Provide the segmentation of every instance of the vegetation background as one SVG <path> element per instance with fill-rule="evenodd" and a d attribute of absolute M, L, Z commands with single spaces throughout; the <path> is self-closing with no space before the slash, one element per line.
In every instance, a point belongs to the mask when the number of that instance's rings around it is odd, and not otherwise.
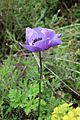
<path fill-rule="evenodd" d="M 38 75 L 37 64 L 32 54 L 28 51 L 23 49 L 19 46 L 18 42 L 25 42 L 25 28 L 28 27 L 44 27 L 54 29 L 57 33 L 61 33 L 62 34 L 62 38 L 63 44 L 47 51 L 45 51 L 43 61 L 43 70 L 44 78 L 42 82 L 42 94 L 41 111 L 41 115 L 39 119 L 40 120 L 50 120 L 51 118 L 51 114 L 54 108 L 55 107 L 63 102 L 72 103 L 78 106 L 80 105 L 80 0 L 0 0 L 0 56 L 0 119 L 3 120 L 37 120 L 38 93 Z"/>

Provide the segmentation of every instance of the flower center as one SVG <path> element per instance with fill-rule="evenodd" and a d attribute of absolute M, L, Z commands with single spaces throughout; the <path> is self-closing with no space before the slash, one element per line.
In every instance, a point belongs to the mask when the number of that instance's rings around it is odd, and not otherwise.
<path fill-rule="evenodd" d="M 37 38 L 39 39 L 34 39 L 32 44 L 33 46 L 35 42 L 36 43 L 38 41 L 42 40 L 42 38 Z"/>

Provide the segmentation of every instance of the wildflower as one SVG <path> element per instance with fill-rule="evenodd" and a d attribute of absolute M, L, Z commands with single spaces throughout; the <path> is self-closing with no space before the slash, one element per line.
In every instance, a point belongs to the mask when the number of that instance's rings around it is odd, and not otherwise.
<path fill-rule="evenodd" d="M 38 27 L 39 28 L 32 28 L 34 29 L 28 28 L 26 28 L 26 44 L 23 44 L 19 43 L 23 48 L 27 49 L 32 52 L 37 52 L 46 50 L 50 48 L 58 45 L 62 43 L 63 42 L 59 39 L 61 36 L 61 34 L 56 34 L 55 31 L 51 30 L 53 29 L 42 28 Z"/>
<path fill-rule="evenodd" d="M 66 103 L 61 105 L 60 105 L 54 109 L 53 113 L 52 114 L 52 120 L 80 120 L 80 107 L 74 108 L 73 109 L 70 105 L 72 104 L 68 104 Z"/>

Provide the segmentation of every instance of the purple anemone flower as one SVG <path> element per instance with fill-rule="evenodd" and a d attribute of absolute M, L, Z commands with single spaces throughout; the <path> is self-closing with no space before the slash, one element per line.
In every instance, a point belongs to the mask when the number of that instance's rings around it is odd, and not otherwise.
<path fill-rule="evenodd" d="M 37 52 L 46 50 L 50 48 L 61 44 L 63 42 L 59 39 L 61 36 L 61 34 L 56 34 L 54 30 L 45 28 L 41 28 L 40 27 L 36 28 L 32 28 L 34 29 L 28 28 L 26 28 L 26 44 L 23 44 L 19 43 L 22 47 L 32 52 Z"/>

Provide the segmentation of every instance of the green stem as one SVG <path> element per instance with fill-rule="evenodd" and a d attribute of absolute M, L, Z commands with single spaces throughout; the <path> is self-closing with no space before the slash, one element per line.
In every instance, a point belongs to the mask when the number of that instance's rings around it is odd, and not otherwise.
<path fill-rule="evenodd" d="M 39 52 L 39 61 L 40 59 L 39 71 L 40 76 L 39 77 L 39 98 L 38 111 L 38 118 L 40 115 L 40 110 L 41 98 L 41 85 L 42 73 L 42 63 L 41 52 Z"/>

